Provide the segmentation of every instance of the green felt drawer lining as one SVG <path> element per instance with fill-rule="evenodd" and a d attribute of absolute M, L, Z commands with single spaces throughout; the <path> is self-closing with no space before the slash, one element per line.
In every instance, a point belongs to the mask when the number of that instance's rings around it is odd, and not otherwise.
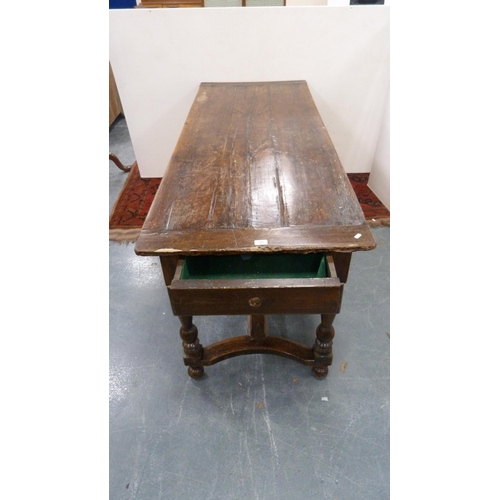
<path fill-rule="evenodd" d="M 254 254 L 243 256 L 239 255 L 223 256 L 208 256 L 186 257 L 181 276 L 182 280 L 197 279 L 243 279 L 290 278 L 322 278 L 327 277 L 327 270 L 325 254 Z"/>

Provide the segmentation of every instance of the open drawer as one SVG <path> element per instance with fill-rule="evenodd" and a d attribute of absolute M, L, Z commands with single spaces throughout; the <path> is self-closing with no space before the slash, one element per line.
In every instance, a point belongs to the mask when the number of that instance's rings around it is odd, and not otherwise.
<path fill-rule="evenodd" d="M 221 256 L 202 256 L 179 259 L 174 277 L 168 289 L 173 314 L 180 316 L 205 315 L 304 314 L 337 314 L 340 310 L 343 286 L 337 276 L 332 255 L 314 254 L 260 254 Z"/>

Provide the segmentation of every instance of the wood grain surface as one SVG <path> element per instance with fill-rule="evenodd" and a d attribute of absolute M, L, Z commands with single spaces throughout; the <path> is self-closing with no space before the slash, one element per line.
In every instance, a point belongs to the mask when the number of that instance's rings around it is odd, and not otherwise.
<path fill-rule="evenodd" d="M 348 252 L 374 249 L 375 242 L 354 192 L 315 105 L 306 81 L 234 83 L 202 83 L 199 89 L 136 246 L 138 255 L 189 255 L 252 252 L 294 252 L 329 251 Z"/>

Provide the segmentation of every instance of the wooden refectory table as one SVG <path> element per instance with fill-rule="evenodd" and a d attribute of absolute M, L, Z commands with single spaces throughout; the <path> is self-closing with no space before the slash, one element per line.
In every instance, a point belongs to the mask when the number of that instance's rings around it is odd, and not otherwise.
<path fill-rule="evenodd" d="M 256 353 L 277 354 L 311 366 L 315 377 L 325 377 L 332 362 L 333 320 L 340 311 L 343 287 L 347 280 L 352 252 L 375 249 L 376 244 L 358 201 L 321 118 L 305 81 L 246 83 L 202 83 L 199 89 L 135 247 L 137 255 L 159 256 L 173 312 L 180 320 L 185 363 L 192 378 L 203 376 L 205 367 L 234 356 Z M 320 314 L 321 319 L 311 346 L 268 334 L 267 316 L 271 314 Z M 223 339 L 208 346 L 201 345 L 193 319 L 197 315 L 248 315 L 248 330 L 245 335 Z"/>

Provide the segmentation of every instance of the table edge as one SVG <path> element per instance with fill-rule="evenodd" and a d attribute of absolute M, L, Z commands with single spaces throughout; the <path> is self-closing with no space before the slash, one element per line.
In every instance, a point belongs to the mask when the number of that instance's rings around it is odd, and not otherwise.
<path fill-rule="evenodd" d="M 190 241 L 197 240 L 199 244 L 188 247 L 182 246 L 186 238 L 186 231 L 168 231 L 161 234 L 146 230 L 141 232 L 135 246 L 135 254 L 144 256 L 153 255 L 185 256 L 192 255 L 224 255 L 248 253 L 300 253 L 329 252 L 350 252 L 371 250 L 376 248 L 376 243 L 370 227 L 366 223 L 358 226 L 341 226 L 337 227 L 327 226 L 299 226 L 269 229 L 258 229 L 254 228 L 238 229 L 197 230 L 189 231 Z"/>

